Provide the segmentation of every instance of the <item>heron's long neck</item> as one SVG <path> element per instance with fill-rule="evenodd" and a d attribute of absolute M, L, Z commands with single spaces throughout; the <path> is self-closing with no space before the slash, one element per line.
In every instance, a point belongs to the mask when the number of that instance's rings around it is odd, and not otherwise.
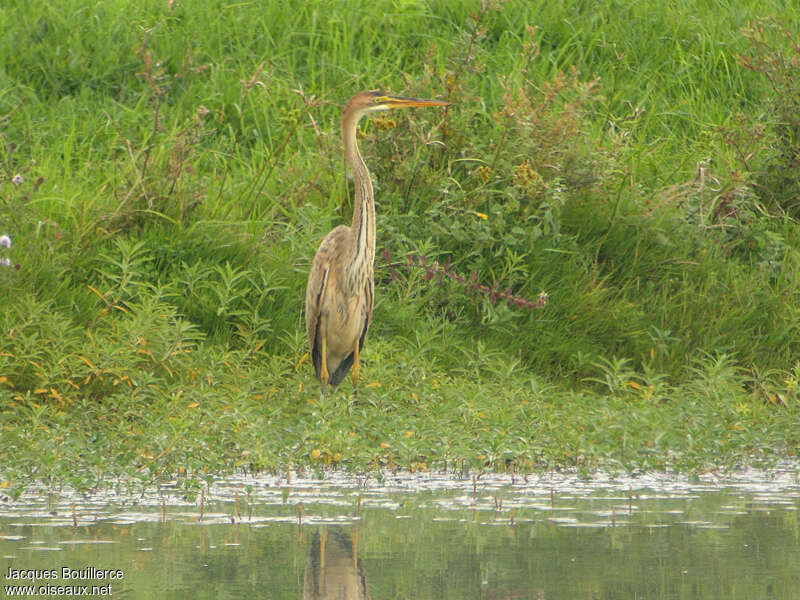
<path fill-rule="evenodd" d="M 369 172 L 357 146 L 356 137 L 356 128 L 359 115 L 343 120 L 342 126 L 345 157 L 353 173 L 355 199 L 352 223 L 352 230 L 355 244 L 349 267 L 350 274 L 354 275 L 373 265 L 375 250 L 375 214 L 373 188 Z"/>

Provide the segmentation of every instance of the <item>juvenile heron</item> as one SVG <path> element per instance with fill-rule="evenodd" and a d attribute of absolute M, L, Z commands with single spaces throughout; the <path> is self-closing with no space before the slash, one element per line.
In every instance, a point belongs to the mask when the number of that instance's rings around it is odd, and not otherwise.
<path fill-rule="evenodd" d="M 379 90 L 359 92 L 349 100 L 342 113 L 342 133 L 345 157 L 353 173 L 355 200 L 351 227 L 340 225 L 328 233 L 317 250 L 311 267 L 306 291 L 305 308 L 306 329 L 311 357 L 324 397 L 329 385 L 334 388 L 342 381 L 352 366 L 353 387 L 357 390 L 359 371 L 358 354 L 363 345 L 372 318 L 374 299 L 375 212 L 373 188 L 369 172 L 357 146 L 356 135 L 358 121 L 368 113 L 396 108 L 431 106 L 446 106 L 447 102 L 387 95 Z"/>

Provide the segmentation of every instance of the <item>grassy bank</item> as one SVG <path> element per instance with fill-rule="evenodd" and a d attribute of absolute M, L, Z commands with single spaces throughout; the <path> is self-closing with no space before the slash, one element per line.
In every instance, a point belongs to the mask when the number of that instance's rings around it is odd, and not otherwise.
<path fill-rule="evenodd" d="M 566 466 L 697 470 L 796 455 L 800 449 L 800 233 L 800 78 L 797 73 L 800 10 L 786 2 L 575 2 L 537 7 L 522 3 L 325 2 L 285 4 L 75 1 L 56 3 L 11 1 L 0 12 L 0 235 L 11 236 L 0 272 L 0 485 L 16 491 L 33 477 L 88 488 L 120 476 L 145 483 L 178 475 L 187 486 L 230 468 L 512 468 L 525 471 Z M 352 194 L 341 155 L 338 120 L 342 105 L 355 91 L 372 88 L 451 101 L 449 109 L 387 114 L 363 123 L 360 144 L 374 177 L 379 222 L 375 319 L 364 355 L 364 384 L 355 403 L 349 379 L 330 399 L 320 400 L 304 344 L 301 302 L 312 255 L 327 230 L 350 219 Z"/>

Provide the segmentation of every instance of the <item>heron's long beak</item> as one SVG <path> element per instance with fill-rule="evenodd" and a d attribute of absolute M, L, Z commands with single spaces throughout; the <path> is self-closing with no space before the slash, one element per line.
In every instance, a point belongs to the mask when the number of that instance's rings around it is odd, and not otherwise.
<path fill-rule="evenodd" d="M 389 95 L 382 95 L 375 98 L 376 103 L 383 105 L 387 108 L 404 108 L 411 107 L 434 106 L 447 106 L 451 103 L 445 101 L 424 99 L 406 97 Z"/>

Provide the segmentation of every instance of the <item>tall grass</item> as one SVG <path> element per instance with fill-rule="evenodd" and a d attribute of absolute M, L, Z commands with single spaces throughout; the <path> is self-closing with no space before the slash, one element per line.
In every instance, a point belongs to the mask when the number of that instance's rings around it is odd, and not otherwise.
<path fill-rule="evenodd" d="M 797 451 L 800 336 L 796 158 L 796 39 L 791 28 L 800 14 L 792 3 L 679 2 L 449 3 L 320 1 L 311 3 L 49 2 L 10 1 L 0 11 L 0 232 L 14 241 L 0 270 L 1 475 L 16 485 L 27 476 L 66 478 L 79 463 L 83 486 L 114 473 L 146 478 L 235 467 L 282 468 L 287 465 L 406 466 L 450 465 L 550 467 L 562 464 L 695 467 L 717 460 L 738 461 Z M 452 101 L 448 110 L 384 115 L 363 123 L 360 143 L 374 176 L 379 219 L 376 316 L 364 357 L 367 383 L 357 405 L 349 404 L 347 384 L 334 398 L 319 403 L 301 332 L 301 302 L 311 256 L 326 231 L 351 217 L 352 197 L 341 154 L 338 119 L 343 102 L 357 90 L 376 87 Z"/>

